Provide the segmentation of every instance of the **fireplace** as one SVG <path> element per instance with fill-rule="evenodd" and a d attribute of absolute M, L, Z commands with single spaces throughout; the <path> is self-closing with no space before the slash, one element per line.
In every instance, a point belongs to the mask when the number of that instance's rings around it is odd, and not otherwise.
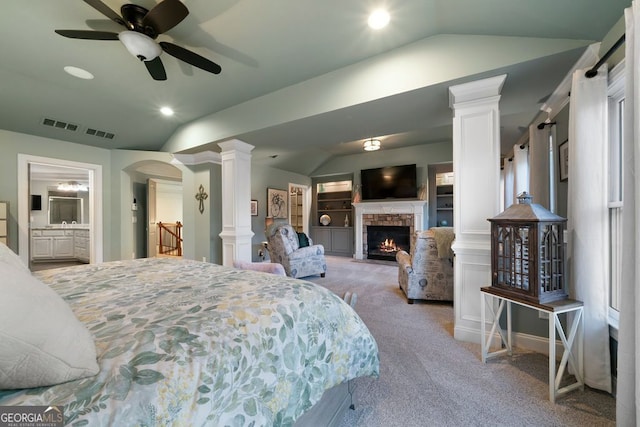
<path fill-rule="evenodd" d="M 401 250 L 409 251 L 410 243 L 410 226 L 367 226 L 367 259 L 390 260 L 395 262 L 396 253 Z"/>
<path fill-rule="evenodd" d="M 354 202 L 353 205 L 355 209 L 354 216 L 354 258 L 360 260 L 367 259 L 368 255 L 368 248 L 367 248 L 368 236 L 367 230 L 369 226 L 409 226 L 409 236 L 415 231 L 423 229 L 424 219 L 424 209 L 427 201 L 419 200 L 395 200 L 391 201 L 386 200 L 378 202 Z"/>

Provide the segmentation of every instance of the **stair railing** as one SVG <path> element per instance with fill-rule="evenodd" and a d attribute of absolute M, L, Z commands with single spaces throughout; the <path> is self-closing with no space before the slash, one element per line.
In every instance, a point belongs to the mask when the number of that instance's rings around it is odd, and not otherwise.
<path fill-rule="evenodd" d="M 175 223 L 166 223 L 158 222 L 159 236 L 159 254 L 165 255 L 182 256 L 182 244 L 183 240 L 181 236 L 181 230 L 183 226 L 179 221 Z"/>

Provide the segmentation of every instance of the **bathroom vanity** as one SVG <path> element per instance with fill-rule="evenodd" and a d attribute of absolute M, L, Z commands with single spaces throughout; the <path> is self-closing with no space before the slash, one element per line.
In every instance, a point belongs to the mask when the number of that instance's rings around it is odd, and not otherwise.
<path fill-rule="evenodd" d="M 62 260 L 76 260 L 87 263 L 90 262 L 89 228 L 85 225 L 74 224 L 65 226 L 55 226 L 39 227 L 31 229 L 31 261 L 37 261 Z"/>

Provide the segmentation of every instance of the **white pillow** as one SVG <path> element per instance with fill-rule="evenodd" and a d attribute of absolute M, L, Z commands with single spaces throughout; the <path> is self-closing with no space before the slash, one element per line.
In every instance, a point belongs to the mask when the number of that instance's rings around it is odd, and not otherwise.
<path fill-rule="evenodd" d="M 29 272 L 28 266 L 26 266 L 17 254 L 16 254 L 7 246 L 4 243 L 0 242 L 0 262 L 5 262 L 3 263 L 9 264 L 22 269 L 27 272 Z"/>
<path fill-rule="evenodd" d="M 17 389 L 53 385 L 97 374 L 99 370 L 96 360 L 95 344 L 90 333 L 83 324 L 79 322 L 68 305 L 57 293 L 19 266 L 0 261 L 0 389 Z"/>

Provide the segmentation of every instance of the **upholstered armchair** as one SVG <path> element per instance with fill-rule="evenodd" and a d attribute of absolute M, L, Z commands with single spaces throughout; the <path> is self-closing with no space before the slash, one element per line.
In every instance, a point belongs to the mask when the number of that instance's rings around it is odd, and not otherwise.
<path fill-rule="evenodd" d="M 411 255 L 405 251 L 400 251 L 395 255 L 399 266 L 398 275 L 399 286 L 407 297 L 409 304 L 413 304 L 414 300 L 430 300 L 453 301 L 453 254 L 450 249 L 453 238 L 453 229 L 449 227 L 435 227 L 426 231 L 415 231 L 411 237 Z"/>
<path fill-rule="evenodd" d="M 290 224 L 275 224 L 267 229 L 266 234 L 270 259 L 272 263 L 280 263 L 284 268 L 287 276 L 297 278 L 318 275 L 325 277 L 327 266 L 324 254 L 324 248 L 321 244 L 314 245 L 311 239 L 305 236 L 299 236 Z"/>

